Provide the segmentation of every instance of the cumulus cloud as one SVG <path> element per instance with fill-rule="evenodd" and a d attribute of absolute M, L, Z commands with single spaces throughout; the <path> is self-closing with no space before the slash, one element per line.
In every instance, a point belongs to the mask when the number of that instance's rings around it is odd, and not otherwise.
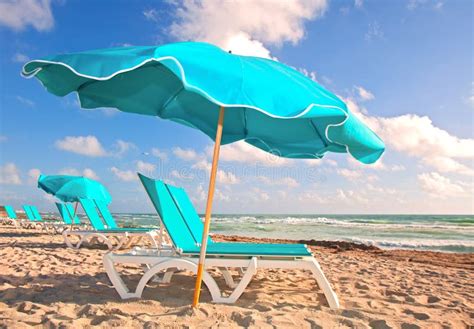
<path fill-rule="evenodd" d="M 436 172 L 431 172 L 429 173 L 422 173 L 417 176 L 421 188 L 431 196 L 437 198 L 444 198 L 452 196 L 457 196 L 462 195 L 465 191 L 463 187 L 460 183 L 453 182 L 447 177 L 443 176 Z"/>
<path fill-rule="evenodd" d="M 287 166 L 291 164 L 293 160 L 288 159 L 279 157 L 273 154 L 266 152 L 255 147 L 243 141 L 239 141 L 234 143 L 225 145 L 221 147 L 220 154 L 220 161 L 236 162 L 245 163 L 248 165 L 260 165 L 270 167 L 276 167 Z M 212 148 L 208 148 L 207 151 L 208 154 L 212 154 Z"/>
<path fill-rule="evenodd" d="M 366 101 L 373 100 L 375 97 L 371 92 L 364 88 L 360 86 L 354 86 L 354 88 L 356 91 L 360 100 L 362 101 Z"/>
<path fill-rule="evenodd" d="M 99 141 L 95 136 L 90 135 L 88 136 L 68 136 L 61 140 L 56 140 L 55 145 L 58 149 L 74 153 L 91 157 L 99 157 L 106 156 L 107 153 Z"/>
<path fill-rule="evenodd" d="M 139 172 L 144 172 L 149 174 L 155 171 L 156 169 L 156 165 L 151 163 L 145 162 L 140 160 L 136 162 L 136 167 Z"/>
<path fill-rule="evenodd" d="M 167 153 L 157 148 L 152 148 L 151 153 L 153 156 L 158 158 L 163 161 L 167 161 L 168 160 L 168 156 Z"/>
<path fill-rule="evenodd" d="M 460 138 L 434 125 L 429 116 L 421 116 L 413 114 L 409 114 L 393 117 L 386 117 L 369 116 L 363 113 L 365 112 L 353 99 L 346 99 L 346 103 L 351 111 L 369 125 L 384 141 L 386 145 L 396 151 L 421 159 L 422 164 L 435 168 L 440 171 L 445 172 L 451 172 L 468 175 L 473 175 L 472 167 L 474 158 L 474 139 L 466 138 Z M 463 164 L 462 161 L 469 162 L 469 164 Z"/>
<path fill-rule="evenodd" d="M 265 176 L 258 176 L 256 179 L 260 182 L 266 185 L 273 186 L 295 187 L 297 187 L 300 185 L 294 178 L 290 177 L 276 178 L 272 178 Z"/>
<path fill-rule="evenodd" d="M 36 184 L 41 173 L 40 169 L 36 168 L 33 168 L 28 171 L 28 178 L 29 176 L 28 183 L 31 184 Z"/>
<path fill-rule="evenodd" d="M 60 140 L 55 141 L 55 147 L 61 150 L 91 157 L 96 157 L 115 156 L 120 157 L 130 150 L 137 147 L 132 143 L 121 140 L 117 140 L 113 147 L 111 151 L 106 151 L 98 139 L 98 138 L 92 135 L 86 136 L 68 136 Z"/>
<path fill-rule="evenodd" d="M 199 157 L 196 151 L 192 149 L 185 149 L 178 147 L 172 149 L 172 151 L 174 155 L 180 159 L 187 161 L 191 161 L 195 160 Z"/>
<path fill-rule="evenodd" d="M 90 168 L 86 168 L 82 170 L 80 170 L 75 168 L 67 167 L 69 168 L 64 168 L 59 171 L 59 174 L 66 175 L 79 176 L 83 176 L 91 179 L 98 180 L 99 176 Z"/>
<path fill-rule="evenodd" d="M 237 54 L 270 57 L 270 52 L 264 45 L 280 45 L 286 41 L 295 44 L 304 37 L 304 23 L 322 16 L 327 7 L 327 0 L 306 0 L 284 1 L 272 0 L 250 1 L 224 1 L 206 0 L 200 1 L 186 0 L 176 4 L 175 21 L 170 28 L 170 33 L 178 39 L 210 42 Z"/>
<path fill-rule="evenodd" d="M 51 0 L 21 0 L 7 1 L 9 0 L 0 2 L 0 24 L 17 31 L 24 30 L 27 26 L 31 26 L 40 31 L 49 31 L 54 25 L 54 20 L 51 8 Z"/>
<path fill-rule="evenodd" d="M 186 171 L 182 170 L 178 171 L 179 170 L 173 170 L 170 172 L 170 176 L 181 180 L 189 180 L 193 178 L 194 176 L 190 173 Z"/>
<path fill-rule="evenodd" d="M 111 172 L 119 179 L 127 182 L 134 181 L 138 180 L 138 176 L 137 176 L 136 172 L 135 172 L 131 170 L 121 170 L 118 168 L 114 166 L 110 168 Z"/>
<path fill-rule="evenodd" d="M 219 183 L 226 184 L 236 184 L 240 182 L 239 180 L 233 173 L 224 171 L 225 170 L 218 169 L 217 171 L 216 178 Z M 194 169 L 202 170 L 208 173 L 209 174 L 212 166 L 211 163 L 204 159 L 202 159 L 195 163 L 192 167 Z"/>
<path fill-rule="evenodd" d="M 129 151 L 129 150 L 134 149 L 136 148 L 135 144 L 121 140 L 117 140 L 115 144 L 115 152 L 113 152 L 114 155 L 120 157 Z"/>
<path fill-rule="evenodd" d="M 7 163 L 2 166 L 0 166 L 0 184 L 16 185 L 20 185 L 22 182 L 20 176 L 20 171 L 15 164 L 10 162 L 11 163 Z"/>

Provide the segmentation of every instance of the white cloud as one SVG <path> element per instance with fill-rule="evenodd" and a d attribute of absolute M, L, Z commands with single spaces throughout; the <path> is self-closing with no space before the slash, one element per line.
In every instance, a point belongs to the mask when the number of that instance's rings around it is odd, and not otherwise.
<path fill-rule="evenodd" d="M 279 157 L 277 156 L 259 149 L 243 141 L 239 141 L 234 143 L 225 145 L 221 147 L 220 154 L 220 161 L 236 162 L 245 163 L 248 165 L 260 165 L 270 167 L 274 167 L 287 166 L 291 164 L 292 160 L 285 158 Z M 212 154 L 212 148 L 208 148 L 207 151 L 208 154 Z"/>
<path fill-rule="evenodd" d="M 0 167 L 0 184 L 19 185 L 21 184 L 20 172 L 16 165 L 13 163 L 6 163 L 5 165 L 1 166 Z"/>
<path fill-rule="evenodd" d="M 281 45 L 284 41 L 295 44 L 304 37 L 304 23 L 322 16 L 327 7 L 327 0 L 303 0 L 287 1 L 271 0 L 249 1 L 244 0 L 236 1 L 224 1 L 206 0 L 200 1 L 186 0 L 180 3 L 176 3 L 176 20 L 170 28 L 170 33 L 178 39 L 210 42 L 238 54 L 270 57 L 270 52 L 263 44 Z"/>
<path fill-rule="evenodd" d="M 158 22 L 158 11 L 154 9 L 151 9 L 143 11 L 143 14 L 147 20 L 155 22 Z"/>
<path fill-rule="evenodd" d="M 139 160 L 136 164 L 137 171 L 147 173 L 149 174 L 155 171 L 156 169 L 156 165 L 151 163 L 146 162 Z"/>
<path fill-rule="evenodd" d="M 119 179 L 127 182 L 134 181 L 138 179 L 136 172 L 129 170 L 121 170 L 114 166 L 110 168 L 111 172 Z"/>
<path fill-rule="evenodd" d="M 28 171 L 28 178 L 29 176 L 28 182 L 29 184 L 33 184 L 33 185 L 37 183 L 38 179 L 38 178 L 41 173 L 40 169 L 36 168 L 33 168 Z"/>
<path fill-rule="evenodd" d="M 360 86 L 354 86 L 355 89 L 361 101 L 367 101 L 372 100 L 376 97 L 371 92 L 364 88 Z"/>
<path fill-rule="evenodd" d="M 0 143 L 5 142 L 8 140 L 8 137 L 4 135 L 0 135 Z"/>
<path fill-rule="evenodd" d="M 195 194 L 194 192 L 194 197 L 192 197 L 192 201 L 196 203 L 202 202 L 207 200 L 208 192 L 200 183 L 197 188 Z M 228 195 L 224 194 L 221 190 L 216 188 L 214 192 L 214 201 L 218 201 L 229 202 L 231 199 Z"/>
<path fill-rule="evenodd" d="M 351 157 L 348 157 L 347 160 L 348 163 L 351 167 L 355 167 L 359 169 L 369 169 L 383 171 L 402 171 L 406 169 L 403 165 L 386 165 L 381 158 L 376 163 L 370 164 L 369 165 L 363 164 Z"/>
<path fill-rule="evenodd" d="M 152 148 L 151 153 L 153 156 L 158 158 L 162 160 L 162 161 L 166 161 L 168 160 L 168 156 L 166 152 L 159 150 L 161 149 L 156 148 Z"/>
<path fill-rule="evenodd" d="M 58 149 L 74 153 L 92 157 L 100 157 L 108 155 L 104 149 L 99 141 L 95 136 L 90 135 L 88 136 L 68 136 L 61 140 L 56 140 L 55 145 Z"/>
<path fill-rule="evenodd" d="M 116 151 L 112 153 L 116 156 L 119 157 L 120 157 L 132 149 L 135 149 L 136 147 L 133 143 L 124 141 L 122 140 L 117 140 L 115 144 L 115 147 Z"/>
<path fill-rule="evenodd" d="M 233 173 L 224 171 L 225 170 L 218 169 L 217 171 L 216 178 L 219 183 L 226 184 L 235 184 L 239 183 L 239 180 Z M 209 174 L 211 170 L 211 163 L 204 159 L 202 159 L 195 163 L 192 167 L 194 169 L 202 170 L 208 173 Z"/>
<path fill-rule="evenodd" d="M 193 178 L 194 176 L 190 173 L 186 171 L 183 171 L 173 170 L 170 172 L 170 176 L 181 180 L 189 180 Z"/>
<path fill-rule="evenodd" d="M 360 171 L 345 169 L 347 168 L 341 168 L 343 169 L 338 169 L 337 172 L 340 175 L 352 181 L 355 180 L 359 180 L 357 179 L 361 178 L 363 173 Z"/>
<path fill-rule="evenodd" d="M 31 59 L 26 55 L 21 53 L 15 53 L 13 57 L 12 56 L 12 61 L 18 63 L 25 63 Z"/>
<path fill-rule="evenodd" d="M 31 100 L 21 96 L 16 96 L 16 99 L 21 103 L 29 107 L 33 107 L 35 106 L 35 102 Z"/>
<path fill-rule="evenodd" d="M 91 179 L 98 180 L 99 178 L 99 177 L 93 170 L 89 168 L 85 168 L 83 171 L 83 176 Z"/>
<path fill-rule="evenodd" d="M 452 182 L 449 178 L 443 176 L 436 172 L 429 173 L 422 173 L 417 176 L 421 188 L 431 196 L 437 198 L 445 198 L 451 196 L 458 196 L 462 195 L 465 191 L 461 184 Z"/>
<path fill-rule="evenodd" d="M 369 23 L 368 30 L 365 35 L 365 40 L 370 42 L 371 41 L 378 39 L 382 39 L 384 38 L 384 34 L 381 28 L 379 23 L 377 21 L 373 21 L 375 22 Z"/>
<path fill-rule="evenodd" d="M 91 179 L 98 180 L 99 176 L 90 168 L 86 168 L 82 171 L 78 169 L 69 167 L 70 168 L 64 168 L 59 171 L 59 174 L 66 175 L 79 176 L 83 176 Z"/>
<path fill-rule="evenodd" d="M 54 25 L 54 20 L 51 8 L 51 0 L 15 0 L 13 1 L 4 1 L 0 2 L 0 25 L 3 25 L 17 31 L 21 31 L 30 25 L 39 31 L 49 31 Z"/>
<path fill-rule="evenodd" d="M 474 139 L 462 138 L 455 136 L 440 128 L 435 126 L 429 117 L 412 114 L 407 114 L 395 117 L 384 118 L 367 116 L 355 101 L 351 99 L 346 99 L 345 101 L 352 113 L 358 116 L 374 130 L 384 141 L 387 146 L 399 152 L 404 153 L 410 156 L 420 158 L 424 165 L 433 167 L 440 171 L 457 173 L 471 175 L 474 156 Z M 471 168 L 467 165 L 460 161 L 469 161 Z"/>
<path fill-rule="evenodd" d="M 363 0 L 354 0 L 354 5 L 355 7 L 360 9 L 361 8 L 363 7 Z"/>
<path fill-rule="evenodd" d="M 191 161 L 195 160 L 199 157 L 197 153 L 197 152 L 192 149 L 183 149 L 179 147 L 177 147 L 172 149 L 172 151 L 174 155 L 180 159 L 187 161 Z"/>
<path fill-rule="evenodd" d="M 277 178 L 272 178 L 265 176 L 259 176 L 255 178 L 262 183 L 266 185 L 275 186 L 282 185 L 280 186 L 291 187 L 298 187 L 299 183 L 293 178 L 289 177 Z"/>
<path fill-rule="evenodd" d="M 303 68 L 298 68 L 297 70 L 307 77 L 316 82 L 318 82 L 317 77 L 317 73 L 314 71 L 308 71 L 307 69 Z"/>

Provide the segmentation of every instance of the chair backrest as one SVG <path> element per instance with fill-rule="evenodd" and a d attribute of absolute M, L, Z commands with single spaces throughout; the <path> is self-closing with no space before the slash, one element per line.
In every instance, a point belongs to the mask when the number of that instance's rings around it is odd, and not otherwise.
<path fill-rule="evenodd" d="M 74 224 L 80 224 L 80 220 L 78 216 L 75 212 L 75 210 L 72 204 L 70 203 L 66 203 L 65 206 L 68 213 Z"/>
<path fill-rule="evenodd" d="M 28 219 L 28 220 L 32 221 L 36 221 L 35 216 L 33 214 L 29 205 L 23 205 L 23 208 Z"/>
<path fill-rule="evenodd" d="M 6 205 L 5 204 L 4 208 L 7 214 L 10 219 L 17 219 L 17 216 L 15 211 L 12 206 Z"/>
<path fill-rule="evenodd" d="M 42 221 L 42 218 L 37 208 L 36 207 L 36 206 L 31 205 L 29 206 L 32 213 L 36 221 Z"/>
<path fill-rule="evenodd" d="M 66 204 L 56 202 L 56 205 L 59 211 L 61 217 L 66 224 L 72 224 L 72 221 L 68 211 L 67 212 Z"/>
<path fill-rule="evenodd" d="M 103 223 L 97 211 L 96 206 L 93 200 L 87 199 L 80 199 L 80 202 L 83 208 L 85 213 L 89 220 L 92 226 L 95 230 L 104 230 L 105 228 Z"/>
<path fill-rule="evenodd" d="M 115 221 L 106 204 L 102 201 L 95 200 L 95 204 L 100 214 L 104 220 L 108 228 L 113 229 L 118 228 L 118 227 Z"/>
<path fill-rule="evenodd" d="M 160 217 L 163 224 L 171 239 L 173 244 L 177 249 L 188 250 L 199 250 L 197 243 L 190 231 L 171 195 L 165 183 L 159 180 L 154 180 L 138 173 L 138 175 L 141 181 L 155 208 Z"/>
<path fill-rule="evenodd" d="M 167 187 L 174 202 L 178 208 L 192 235 L 195 241 L 200 244 L 202 240 L 202 236 L 204 229 L 204 225 L 196 211 L 193 205 L 186 192 L 183 188 L 179 188 L 168 184 L 165 184 Z M 212 239 L 208 236 L 208 244 L 213 243 Z"/>

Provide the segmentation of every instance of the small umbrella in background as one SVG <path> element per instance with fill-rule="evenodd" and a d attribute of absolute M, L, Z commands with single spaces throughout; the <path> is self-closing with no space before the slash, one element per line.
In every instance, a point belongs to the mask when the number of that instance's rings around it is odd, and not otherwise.
<path fill-rule="evenodd" d="M 96 181 L 82 176 L 60 175 L 40 175 L 38 179 L 38 188 L 39 188 L 54 196 L 64 202 L 75 202 L 76 204 L 73 218 L 76 215 L 79 199 L 90 199 L 102 201 L 108 204 L 110 203 L 112 199 L 108 191 L 103 185 Z"/>
<path fill-rule="evenodd" d="M 80 53 L 60 55 L 30 62 L 23 67 L 22 74 L 26 77 L 37 77 L 48 91 L 58 96 L 63 96 L 76 91 L 82 108 L 112 107 L 127 112 L 156 116 L 174 121 L 200 130 L 215 141 L 200 257 L 193 306 L 198 303 L 205 258 L 219 154 L 220 145 L 242 140 L 265 151 L 287 158 L 321 158 L 327 152 L 349 153 L 362 163 L 369 164 L 377 161 L 384 151 L 384 145 L 378 136 L 348 110 L 344 102 L 320 85 L 297 71 L 279 62 L 255 57 L 234 55 L 206 43 L 185 42 L 158 46 L 129 47 L 94 50 Z"/>

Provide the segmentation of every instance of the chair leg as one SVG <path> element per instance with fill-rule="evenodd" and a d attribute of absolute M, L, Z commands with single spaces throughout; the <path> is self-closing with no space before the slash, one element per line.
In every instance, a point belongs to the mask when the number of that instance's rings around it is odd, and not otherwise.
<path fill-rule="evenodd" d="M 323 292 L 329 305 L 333 309 L 338 309 L 340 305 L 337 296 L 331 287 L 329 282 L 322 271 L 318 262 L 314 258 L 309 262 L 309 267 L 318 284 L 318 285 Z"/>

